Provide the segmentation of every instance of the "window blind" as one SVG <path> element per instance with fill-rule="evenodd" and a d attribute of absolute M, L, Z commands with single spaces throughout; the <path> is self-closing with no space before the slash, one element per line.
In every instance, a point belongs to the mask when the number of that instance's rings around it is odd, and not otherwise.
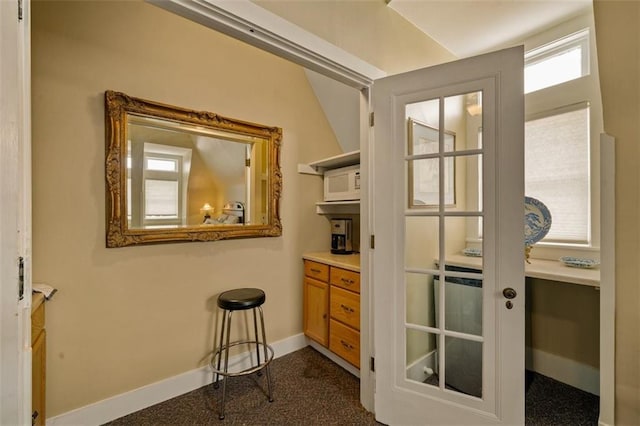
<path fill-rule="evenodd" d="M 552 217 L 552 227 L 543 242 L 589 243 L 590 216 L 589 159 L 589 108 L 587 104 L 582 104 L 571 110 L 528 121 L 525 125 L 525 195 L 541 200 L 549 209 Z"/>

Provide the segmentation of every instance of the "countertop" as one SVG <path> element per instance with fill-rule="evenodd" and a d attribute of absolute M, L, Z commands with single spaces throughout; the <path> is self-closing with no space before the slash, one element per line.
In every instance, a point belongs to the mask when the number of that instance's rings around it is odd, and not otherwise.
<path fill-rule="evenodd" d="M 525 276 L 528 277 L 595 287 L 600 287 L 600 269 L 584 269 L 567 267 L 558 261 L 538 259 L 530 259 L 530 263 L 525 263 Z M 310 260 L 353 271 L 360 272 L 360 257 L 359 253 L 348 255 L 338 255 L 327 252 L 313 252 L 303 254 L 303 259 Z M 482 258 L 461 255 L 448 255 L 445 262 L 452 265 L 482 269 Z"/>
<path fill-rule="evenodd" d="M 347 255 L 332 254 L 331 252 L 314 252 L 310 253 L 304 253 L 302 257 L 306 260 L 310 260 L 353 271 L 360 272 L 360 254 L 356 253 Z"/>
<path fill-rule="evenodd" d="M 596 287 L 600 287 L 600 269 L 588 269 L 574 268 L 566 266 L 559 261 L 538 259 L 529 259 L 531 263 L 525 263 L 525 276 L 529 277 Z M 447 264 L 458 266 L 482 269 L 482 257 L 475 257 L 465 256 L 461 255 L 447 255 L 446 260 Z"/>

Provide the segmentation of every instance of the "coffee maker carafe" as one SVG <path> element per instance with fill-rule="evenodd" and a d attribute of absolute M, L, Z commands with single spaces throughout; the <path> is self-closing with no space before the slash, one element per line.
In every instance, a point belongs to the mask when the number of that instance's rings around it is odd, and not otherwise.
<path fill-rule="evenodd" d="M 353 252 L 352 241 L 352 219 L 331 219 L 331 253 L 336 254 L 350 254 Z"/>

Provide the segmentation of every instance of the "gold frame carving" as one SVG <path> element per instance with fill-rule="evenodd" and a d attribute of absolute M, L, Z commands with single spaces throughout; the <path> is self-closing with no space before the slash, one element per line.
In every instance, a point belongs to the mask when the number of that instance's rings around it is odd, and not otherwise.
<path fill-rule="evenodd" d="M 106 186 L 106 244 L 108 248 L 157 243 L 201 241 L 212 241 L 239 238 L 274 237 L 281 236 L 282 232 L 279 205 L 282 189 L 282 176 L 280 164 L 280 152 L 282 137 L 282 129 L 248 122 L 221 116 L 211 112 L 192 110 L 132 97 L 122 93 L 109 90 L 105 92 L 105 120 L 106 142 L 105 172 Z M 188 226 L 177 228 L 129 229 L 127 224 L 126 203 L 126 163 L 127 117 L 128 113 L 158 119 L 164 119 L 183 124 L 190 124 L 213 130 L 257 137 L 266 140 L 269 164 L 268 171 L 268 219 L 266 225 L 248 225 L 226 226 L 222 229 L 204 226 Z"/>

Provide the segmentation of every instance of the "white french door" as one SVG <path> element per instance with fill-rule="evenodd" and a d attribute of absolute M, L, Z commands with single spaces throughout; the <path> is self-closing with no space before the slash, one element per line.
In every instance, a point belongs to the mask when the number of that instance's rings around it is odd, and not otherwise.
<path fill-rule="evenodd" d="M 376 244 L 373 254 L 374 330 L 376 369 L 375 411 L 377 420 L 386 424 L 467 424 L 524 424 L 524 225 L 523 162 L 524 140 L 523 49 L 518 47 L 377 80 L 373 86 L 374 133 L 373 222 Z"/>

